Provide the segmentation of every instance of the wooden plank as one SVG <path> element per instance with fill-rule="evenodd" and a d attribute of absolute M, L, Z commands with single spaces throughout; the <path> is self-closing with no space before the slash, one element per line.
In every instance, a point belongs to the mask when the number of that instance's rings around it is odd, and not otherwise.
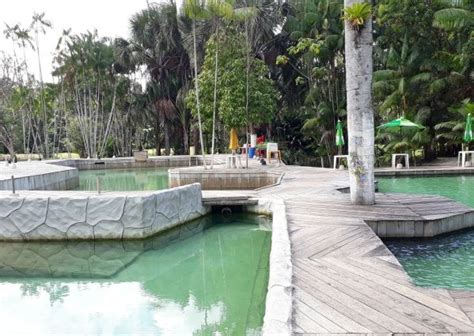
<path fill-rule="evenodd" d="M 330 263 L 338 266 L 351 272 L 374 282 L 389 289 L 411 298 L 411 299 L 431 308 L 431 309 L 464 323 L 459 323 L 459 328 L 465 328 L 469 327 L 469 320 L 465 314 L 461 310 L 451 306 L 434 298 L 430 295 L 419 291 L 410 286 L 400 284 L 388 278 L 379 275 L 375 272 L 367 273 L 347 263 L 343 263 L 339 260 L 335 258 L 330 258 Z M 328 261 L 326 260 L 320 260 L 320 262 L 325 263 Z M 470 330 L 474 330 L 472 326 Z"/>
<path fill-rule="evenodd" d="M 343 329 L 348 332 L 358 332 L 367 333 L 371 331 L 364 327 L 355 321 L 351 318 L 343 314 L 329 305 L 325 304 L 323 301 L 319 300 L 305 290 L 301 289 L 296 293 L 296 301 L 303 302 L 314 310 L 318 312 L 324 316 L 335 324 L 339 326 Z"/>
<path fill-rule="evenodd" d="M 304 332 L 319 333 L 326 333 L 329 331 L 314 321 L 317 317 L 315 313 L 311 313 L 311 318 L 301 309 L 304 305 L 300 303 L 299 305 L 296 300 L 294 307 L 295 321 L 298 325 Z"/>
<path fill-rule="evenodd" d="M 372 299 L 380 302 L 382 311 L 385 305 L 385 310 L 389 315 L 392 311 L 399 312 L 409 318 L 413 318 L 416 323 L 421 324 L 435 331 L 439 331 L 458 332 L 460 329 L 456 327 L 458 321 L 454 321 L 446 316 L 412 300 L 411 298 L 401 295 L 394 291 L 388 290 L 353 274 L 345 272 L 333 267 L 328 267 L 324 273 L 318 276 L 323 277 L 330 278 L 334 281 L 338 281 L 341 286 L 341 290 L 350 292 L 356 290 Z M 424 329 L 417 328 L 418 332 Z"/>
<path fill-rule="evenodd" d="M 333 287 L 357 300 L 366 304 L 375 309 L 379 312 L 418 332 L 432 332 L 440 329 L 435 320 L 430 319 L 424 314 L 420 314 L 417 309 L 411 310 L 407 309 L 399 311 L 394 308 L 403 304 L 407 305 L 411 302 L 402 296 L 398 296 L 398 300 L 385 294 L 384 291 L 377 290 L 367 285 L 349 277 L 344 273 L 339 273 L 328 267 L 325 272 L 318 272 L 318 278 L 328 283 Z M 300 265 L 310 273 L 314 269 L 314 265 L 318 262 L 307 262 Z M 448 333 L 451 330 L 445 329 Z"/>
<path fill-rule="evenodd" d="M 345 315 L 351 314 L 351 318 L 358 323 L 374 332 L 384 332 L 388 331 L 407 332 L 413 332 L 416 331 L 379 312 L 375 309 L 368 305 L 355 299 L 348 295 L 332 287 L 328 284 L 297 266 L 295 266 L 298 275 L 296 283 L 299 286 L 303 286 L 312 290 L 312 295 L 324 301 L 324 297 L 329 297 L 330 303 L 326 301 L 326 304 L 332 304 L 336 310 L 342 309 Z"/>
<path fill-rule="evenodd" d="M 346 329 L 342 328 L 337 324 L 333 322 L 327 317 L 319 312 L 315 307 L 304 302 L 299 299 L 295 299 L 295 304 L 296 320 L 301 321 L 299 320 L 307 318 L 310 320 L 326 332 L 339 333 L 346 333 L 347 331 Z M 317 332 L 317 329 L 313 327 L 303 327 L 303 329 L 309 331 L 313 332 Z M 299 325 L 304 326 L 300 323 L 299 321 Z"/>

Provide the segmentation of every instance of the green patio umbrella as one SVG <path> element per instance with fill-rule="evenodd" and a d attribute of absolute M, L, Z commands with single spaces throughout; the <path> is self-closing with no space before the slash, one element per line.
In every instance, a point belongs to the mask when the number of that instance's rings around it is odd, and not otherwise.
<path fill-rule="evenodd" d="M 467 117 L 465 129 L 463 137 L 463 141 L 466 143 L 468 143 L 474 140 L 473 136 L 472 127 L 472 120 L 470 112 Z"/>
<path fill-rule="evenodd" d="M 341 154 L 342 149 L 342 145 L 343 147 L 345 143 L 343 133 L 343 128 L 342 124 L 340 120 L 338 120 L 336 128 L 336 145 L 338 146 L 339 150 L 339 154 Z"/>
<path fill-rule="evenodd" d="M 420 130 L 424 129 L 425 127 L 415 123 L 403 117 L 396 119 L 389 122 L 381 125 L 376 128 L 382 129 L 386 129 L 390 128 L 395 129 L 399 128 L 401 132 L 402 127 L 403 128 L 416 128 Z"/>

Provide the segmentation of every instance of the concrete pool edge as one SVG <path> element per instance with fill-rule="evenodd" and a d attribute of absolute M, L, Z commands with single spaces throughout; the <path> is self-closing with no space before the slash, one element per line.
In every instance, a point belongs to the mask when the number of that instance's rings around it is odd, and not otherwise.
<path fill-rule="evenodd" d="M 262 331 L 263 335 L 292 335 L 293 289 L 292 279 L 293 275 L 291 255 L 291 248 L 287 222 L 285 205 L 283 200 L 272 200 L 259 197 L 257 205 L 249 205 L 245 207 L 244 211 L 262 214 L 272 214 L 272 229 L 271 248 L 269 264 L 269 277 L 267 289 L 264 318 Z"/>
<path fill-rule="evenodd" d="M 98 195 L 90 192 L 62 191 L 51 192 L 25 191 L 14 197 L 7 192 L 0 193 L 0 240 L 7 241 L 52 240 L 75 240 L 124 239 L 138 239 L 145 238 L 185 223 L 209 213 L 209 207 L 203 205 L 201 189 L 199 184 L 185 186 L 156 192 L 130 192 L 124 193 L 110 192 Z"/>
<path fill-rule="evenodd" d="M 428 176 L 465 175 L 474 175 L 474 167 L 425 167 L 421 166 L 419 167 L 415 167 L 408 169 L 375 168 L 375 177 L 388 177 L 415 176 L 419 177 Z"/>
<path fill-rule="evenodd" d="M 174 187 L 194 183 L 200 183 L 203 190 L 257 190 L 278 185 L 281 181 L 282 177 L 282 173 L 273 171 L 259 167 L 246 169 L 236 168 L 231 169 L 220 166 L 208 171 L 202 167 L 197 167 L 175 168 L 169 169 L 168 174 L 169 183 L 170 187 Z"/>
<path fill-rule="evenodd" d="M 15 176 L 15 185 L 17 190 L 69 190 L 79 186 L 79 171 L 86 170 L 121 169 L 146 168 L 165 168 L 184 167 L 200 165 L 203 161 L 200 156 L 165 156 L 161 157 L 151 157 L 144 161 L 137 161 L 132 157 L 97 159 L 69 159 L 40 161 L 20 162 L 14 165 L 10 165 L 4 168 L 0 167 L 0 190 L 12 190 L 11 176 Z"/>

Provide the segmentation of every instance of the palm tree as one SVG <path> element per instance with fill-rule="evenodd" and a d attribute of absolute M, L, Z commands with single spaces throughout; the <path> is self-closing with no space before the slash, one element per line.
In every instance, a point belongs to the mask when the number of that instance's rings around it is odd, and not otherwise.
<path fill-rule="evenodd" d="M 381 97 L 382 102 L 379 108 L 381 112 L 386 112 L 390 114 L 390 118 L 405 116 L 409 111 L 410 94 L 417 92 L 420 86 L 431 81 L 433 76 L 429 71 L 420 71 L 420 53 L 416 47 L 412 48 L 408 45 L 408 39 L 405 34 L 401 47 L 401 51 L 399 53 L 392 45 L 389 49 L 385 68 L 374 73 L 374 94 Z"/>
<path fill-rule="evenodd" d="M 374 180 L 374 116 L 372 104 L 372 84 L 373 64 L 372 47 L 373 43 L 371 14 L 363 18 L 364 22 L 355 29 L 349 20 L 345 19 L 345 42 L 346 86 L 348 122 L 350 181 L 351 200 L 353 204 L 362 205 L 370 205 L 375 203 Z M 363 0 L 344 0 L 345 10 L 366 2 Z"/>
<path fill-rule="evenodd" d="M 44 89 L 44 85 L 42 69 L 42 65 L 40 53 L 40 49 L 39 34 L 46 34 L 46 28 L 52 28 L 52 23 L 45 19 L 45 13 L 35 13 L 32 18 L 31 26 L 30 27 L 35 33 L 35 43 L 37 55 L 40 81 L 41 93 L 40 92 L 41 100 L 41 105 L 43 117 L 43 125 L 44 147 L 44 154 L 47 159 L 49 156 L 49 152 L 48 117 L 45 104 Z"/>
<path fill-rule="evenodd" d="M 180 89 L 190 73 L 189 59 L 179 31 L 176 5 L 171 2 L 162 4 L 149 4 L 148 8 L 134 15 L 130 21 L 132 38 L 130 40 L 118 39 L 115 42 L 116 55 L 119 61 L 120 65 L 132 71 L 137 71 L 140 66 L 145 66 L 150 77 L 147 91 L 157 124 L 155 128 L 157 141 L 157 151 L 159 155 L 160 143 L 160 129 L 163 129 L 166 155 L 170 153 L 170 147 L 171 125 L 177 118 L 176 98 Z"/>
<path fill-rule="evenodd" d="M 200 142 L 204 168 L 207 169 L 203 138 L 202 125 L 200 109 L 199 92 L 198 70 L 197 59 L 197 49 L 196 26 L 196 21 L 200 19 L 206 18 L 206 13 L 200 1 L 201 0 L 185 0 L 184 5 L 184 11 L 186 16 L 192 19 L 193 50 L 194 75 L 195 83 L 195 91 L 196 103 L 198 118 L 198 122 Z"/>
<path fill-rule="evenodd" d="M 236 11 L 235 16 L 237 19 L 244 22 L 245 40 L 246 46 L 244 50 L 246 59 L 246 97 L 245 101 L 246 121 L 246 142 L 247 150 L 248 152 L 249 140 L 249 95 L 250 97 L 249 89 L 250 85 L 251 51 L 252 37 L 256 38 L 255 31 L 251 29 L 251 19 L 256 17 L 257 9 L 255 4 L 249 5 L 246 0 L 244 3 L 245 7 L 238 8 Z M 248 161 L 249 157 L 247 152 L 245 157 L 246 167 L 248 169 Z M 254 21 L 253 29 L 256 26 Z"/>
<path fill-rule="evenodd" d="M 214 25 L 214 31 L 216 43 L 215 53 L 214 58 L 215 58 L 214 79 L 213 104 L 212 128 L 211 151 L 211 169 L 213 169 L 214 158 L 215 144 L 216 115 L 217 113 L 217 93 L 218 71 L 219 48 L 220 40 L 220 30 L 221 20 L 226 19 L 231 19 L 233 16 L 233 8 L 231 4 L 225 0 L 208 0 L 206 3 L 206 10 L 208 11 L 208 15 L 212 18 Z"/>
<path fill-rule="evenodd" d="M 433 26 L 444 29 L 450 31 L 458 31 L 467 28 L 467 29 L 471 28 L 474 20 L 473 18 L 472 5 L 470 1 L 462 0 L 437 0 L 436 2 L 445 8 L 439 10 L 434 13 L 434 19 Z"/>

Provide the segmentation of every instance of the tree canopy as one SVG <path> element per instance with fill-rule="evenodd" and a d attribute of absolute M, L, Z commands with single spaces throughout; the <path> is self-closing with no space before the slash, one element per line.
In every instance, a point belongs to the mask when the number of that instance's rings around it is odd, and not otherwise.
<path fill-rule="evenodd" d="M 256 126 L 270 122 L 276 110 L 278 95 L 272 80 L 269 76 L 268 68 L 262 60 L 253 57 L 250 63 L 249 90 L 249 100 L 248 117 L 246 110 L 246 58 L 245 39 L 243 33 L 227 29 L 224 34 L 220 34 L 220 43 L 223 47 L 219 55 L 218 70 L 219 76 L 217 82 L 217 108 L 220 120 L 228 128 L 243 128 L 248 122 Z M 216 44 L 216 35 L 212 35 L 206 46 L 206 52 L 203 65 L 198 78 L 200 83 L 201 93 L 201 106 L 206 128 L 210 130 L 210 123 L 212 119 L 213 105 L 214 75 L 214 59 Z M 187 100 L 187 105 L 195 114 L 196 109 L 194 96 L 196 91 L 190 90 Z"/>
<path fill-rule="evenodd" d="M 374 62 L 373 103 L 376 125 L 403 116 L 426 127 L 422 130 L 412 130 L 401 134 L 383 130 L 376 131 L 377 165 L 386 164 L 394 151 L 410 151 L 420 160 L 430 160 L 440 155 L 453 155 L 461 148 L 465 114 L 472 109 L 474 93 L 474 62 L 473 2 L 469 0 L 444 1 L 380 0 L 367 7 L 344 11 L 343 0 L 319 0 L 276 2 L 272 0 L 235 1 L 217 0 L 209 1 L 187 0 L 181 9 L 174 2 L 150 3 L 138 13 L 130 13 L 130 36 L 113 39 L 101 36 L 99 32 L 75 32 L 65 29 L 54 52 L 54 83 L 44 83 L 42 76 L 33 76 L 33 67 L 41 70 L 42 60 L 39 53 L 37 64 L 30 64 L 24 57 L 26 50 L 38 50 L 51 25 L 47 13 L 35 13 L 28 27 L 10 21 L 3 32 L 13 47 L 12 55 L 2 54 L 0 81 L 0 152 L 37 153 L 49 158 L 60 152 L 77 152 L 84 156 L 130 155 L 133 149 L 154 147 L 158 153 L 188 153 L 190 145 L 220 152 L 226 151 L 229 128 L 239 128 L 241 137 L 248 123 L 252 131 L 279 143 L 287 163 L 314 164 L 322 158 L 328 162 L 336 152 L 335 133 L 337 121 L 347 122 L 344 34 L 344 12 L 354 23 L 370 12 L 373 18 L 373 58 Z M 202 116 L 201 123 L 197 115 L 198 105 Z"/>

